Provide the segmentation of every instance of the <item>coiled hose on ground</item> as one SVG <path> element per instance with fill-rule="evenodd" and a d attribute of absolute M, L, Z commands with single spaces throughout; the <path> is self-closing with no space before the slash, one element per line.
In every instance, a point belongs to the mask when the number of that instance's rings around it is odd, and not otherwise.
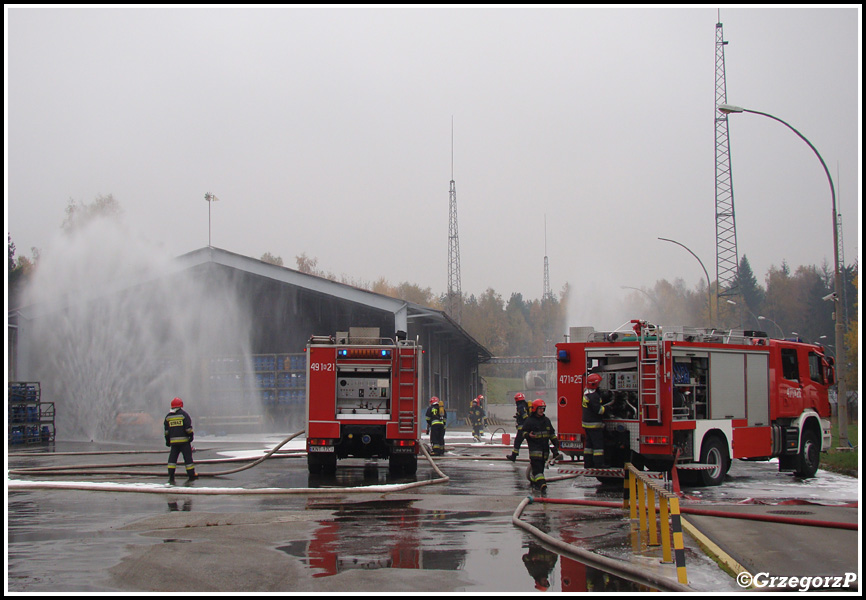
<path fill-rule="evenodd" d="M 95 483 L 32 481 L 7 481 L 7 488 L 11 490 L 50 489 L 65 489 L 185 495 L 241 495 L 310 494 L 335 493 L 335 488 L 261 488 L 257 489 L 235 488 L 207 488 L 179 487 L 167 485 L 155 486 L 148 484 L 123 484 L 108 482 Z M 8 474 L 31 475 L 71 475 L 114 474 L 146 476 L 163 476 L 165 472 L 151 473 L 124 470 L 114 471 L 105 469 L 106 465 L 85 466 L 84 470 L 82 466 L 64 467 L 41 467 L 10 470 Z M 439 478 L 430 480 L 399 484 L 363 486 L 339 489 L 339 493 L 376 493 L 402 491 L 426 485 L 448 482 L 449 478 L 436 466 L 426 447 L 421 443 L 421 449 Z M 242 467 L 225 471 L 199 473 L 199 477 L 216 477 L 232 474 L 254 467 L 272 456 L 287 443 L 306 431 L 300 430 L 283 440 L 263 456 Z M 226 459 L 230 461 L 249 459 Z M 155 463 L 146 463 L 142 466 L 147 466 Z M 302 456 L 306 453 L 292 456 Z"/>

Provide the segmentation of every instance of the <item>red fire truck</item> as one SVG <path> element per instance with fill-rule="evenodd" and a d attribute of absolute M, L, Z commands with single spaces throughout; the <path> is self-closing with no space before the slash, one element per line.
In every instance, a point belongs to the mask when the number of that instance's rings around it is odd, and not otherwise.
<path fill-rule="evenodd" d="M 350 457 L 361 458 L 387 458 L 392 472 L 414 473 L 417 468 L 417 458 L 420 446 L 420 408 L 418 395 L 421 372 L 421 347 L 398 332 L 397 341 L 380 338 L 377 328 L 350 328 L 349 333 L 339 333 L 335 336 L 313 336 L 307 346 L 307 412 L 306 427 L 309 473 L 335 472 L 338 459 Z"/>
<path fill-rule="evenodd" d="M 631 330 L 608 332 L 583 331 L 579 339 L 557 344 L 557 389 L 558 431 L 563 451 L 575 458 L 583 453 L 582 401 L 586 376 L 595 372 L 603 377 L 599 387 L 607 407 L 604 415 L 605 463 L 618 468 L 627 462 L 656 471 L 669 470 L 675 461 L 706 485 L 720 485 L 730 467 L 732 459 L 765 460 L 778 456 L 780 471 L 792 471 L 805 478 L 816 475 L 820 452 L 830 447 L 830 407 L 827 390 L 835 381 L 834 362 L 819 345 L 768 338 L 765 332 L 736 330 L 725 331 L 682 327 L 659 327 L 640 320 L 631 320 Z"/>

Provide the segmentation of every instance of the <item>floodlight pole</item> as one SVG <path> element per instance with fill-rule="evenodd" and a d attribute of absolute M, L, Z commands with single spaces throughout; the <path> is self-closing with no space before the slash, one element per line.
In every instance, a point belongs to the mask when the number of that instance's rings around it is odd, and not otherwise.
<path fill-rule="evenodd" d="M 205 199 L 208 203 L 209 206 L 208 211 L 209 218 L 208 221 L 208 247 L 211 247 L 211 206 L 213 201 L 218 200 L 214 195 L 209 192 L 205 194 Z"/>

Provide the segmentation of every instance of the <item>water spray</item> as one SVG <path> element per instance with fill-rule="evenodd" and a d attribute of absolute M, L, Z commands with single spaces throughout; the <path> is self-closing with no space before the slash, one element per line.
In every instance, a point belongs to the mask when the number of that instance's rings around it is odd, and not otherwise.
<path fill-rule="evenodd" d="M 218 270 L 181 270 L 178 261 L 113 220 L 96 218 L 70 233 L 63 232 L 40 258 L 39 266 L 25 292 L 19 327 L 27 330 L 26 343 L 20 347 L 18 377 L 30 381 L 41 381 L 43 400 L 56 403 L 56 428 L 67 440 L 104 441 L 122 436 L 116 420 L 119 413 L 138 412 L 150 415 L 157 427 L 168 408 L 167 401 L 176 396 L 185 398 L 194 411 L 194 418 L 209 415 L 239 415 L 261 412 L 261 400 L 251 381 L 240 381 L 233 395 L 210 394 L 208 361 L 221 357 L 243 357 L 243 372 L 250 372 L 252 321 L 249 310 L 230 275 Z"/>

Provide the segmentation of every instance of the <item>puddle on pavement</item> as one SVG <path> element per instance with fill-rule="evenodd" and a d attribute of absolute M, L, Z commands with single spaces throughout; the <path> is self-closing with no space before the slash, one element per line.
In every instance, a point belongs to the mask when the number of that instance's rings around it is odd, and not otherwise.
<path fill-rule="evenodd" d="M 320 521 L 308 540 L 288 540 L 276 548 L 300 560 L 312 573 L 312 577 L 327 577 L 355 569 L 369 570 L 387 568 L 464 571 L 476 582 L 479 589 L 506 591 L 612 591 L 635 592 L 652 590 L 549 551 L 528 534 L 512 525 L 510 519 L 487 511 L 451 511 L 423 510 L 413 507 L 414 500 L 379 500 L 345 504 L 315 501 L 315 508 L 334 510 L 332 518 Z M 561 523 L 553 523 L 545 516 L 527 517 L 542 530 Z M 576 520 L 567 523 L 570 528 L 576 527 Z"/>

